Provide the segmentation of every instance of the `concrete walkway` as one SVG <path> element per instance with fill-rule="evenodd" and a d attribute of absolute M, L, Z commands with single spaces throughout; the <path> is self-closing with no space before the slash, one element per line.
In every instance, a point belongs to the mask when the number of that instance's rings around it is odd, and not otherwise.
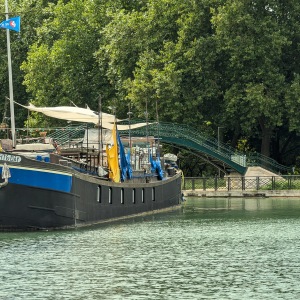
<path fill-rule="evenodd" d="M 261 167 L 256 166 L 254 167 L 248 167 L 246 172 L 244 176 L 247 177 L 271 177 L 276 176 L 274 177 L 278 177 L 281 176 L 277 174 L 265 169 Z M 233 171 L 230 175 L 230 177 L 242 177 L 242 175 L 238 173 L 234 172 Z"/>
<path fill-rule="evenodd" d="M 204 190 L 183 190 L 183 193 L 182 191 L 184 197 L 204 197 L 209 198 L 209 197 L 213 198 L 234 197 L 242 198 L 245 197 L 276 197 L 285 198 L 287 197 L 300 198 L 300 190 L 249 190 L 245 191 L 241 190 L 221 191 L 208 190 L 202 191 Z"/>

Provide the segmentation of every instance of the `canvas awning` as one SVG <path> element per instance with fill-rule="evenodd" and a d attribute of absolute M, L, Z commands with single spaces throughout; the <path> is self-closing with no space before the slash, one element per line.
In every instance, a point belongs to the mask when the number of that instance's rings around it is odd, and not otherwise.
<path fill-rule="evenodd" d="M 99 118 L 99 113 L 94 111 L 89 108 L 82 108 L 74 106 L 68 106 L 46 107 L 37 107 L 31 103 L 27 106 L 14 102 L 17 104 L 29 110 L 42 113 L 47 116 L 68 121 L 74 121 L 84 123 L 89 123 L 98 124 L 101 116 L 101 121 L 102 127 L 108 129 L 112 130 L 115 121 L 116 122 L 122 121 L 120 119 L 116 119 L 114 115 L 102 112 Z M 148 124 L 146 123 L 139 123 L 137 124 L 131 124 L 130 128 L 133 129 L 145 126 Z M 130 125 L 118 125 L 118 130 L 128 130 Z"/>

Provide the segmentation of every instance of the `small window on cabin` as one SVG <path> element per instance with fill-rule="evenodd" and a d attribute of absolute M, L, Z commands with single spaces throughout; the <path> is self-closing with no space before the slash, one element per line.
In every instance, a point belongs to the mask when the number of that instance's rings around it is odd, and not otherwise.
<path fill-rule="evenodd" d="M 112 188 L 109 188 L 109 195 L 108 196 L 109 204 L 112 204 Z"/>
<path fill-rule="evenodd" d="M 141 198 L 143 204 L 144 202 L 144 188 L 142 188 L 142 193 Z"/>
<path fill-rule="evenodd" d="M 124 204 L 124 190 L 122 187 L 121 192 L 121 204 Z"/>
<path fill-rule="evenodd" d="M 153 186 L 152 191 L 152 201 L 155 201 L 155 189 Z"/>
<path fill-rule="evenodd" d="M 132 191 L 132 203 L 135 203 L 136 190 L 134 188 Z"/>
<path fill-rule="evenodd" d="M 101 186 L 98 186 L 97 191 L 97 202 L 100 203 L 101 203 Z"/>

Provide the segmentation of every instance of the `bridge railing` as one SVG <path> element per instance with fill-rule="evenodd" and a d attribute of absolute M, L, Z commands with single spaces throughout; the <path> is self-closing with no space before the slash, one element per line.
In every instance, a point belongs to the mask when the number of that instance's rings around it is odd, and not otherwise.
<path fill-rule="evenodd" d="M 190 141 L 204 147 L 212 152 L 217 154 L 226 159 L 231 160 L 243 166 L 246 166 L 246 161 L 243 159 L 237 160 L 241 157 L 244 157 L 244 154 L 231 147 L 230 146 L 218 141 L 214 138 L 209 137 L 205 136 L 198 131 L 191 127 L 186 125 L 173 123 L 160 122 L 159 124 L 155 122 L 150 122 L 147 129 L 144 127 L 132 130 L 132 134 L 136 134 L 145 135 L 147 131 L 149 135 L 164 137 L 172 137 L 181 139 L 186 141 Z M 141 120 L 134 120 L 135 123 L 141 122 Z M 122 131 L 125 132 L 129 131 Z"/>
<path fill-rule="evenodd" d="M 231 161 L 243 167 L 256 166 L 260 166 L 271 171 L 278 173 L 288 173 L 292 171 L 292 168 L 281 165 L 274 160 L 258 153 L 254 153 L 246 154 L 238 151 L 229 145 L 221 142 L 214 138 L 203 135 L 197 130 L 189 126 L 182 124 L 170 123 L 162 122 L 158 123 L 150 121 L 147 130 L 149 135 L 165 137 L 173 137 L 181 139 L 184 141 L 186 146 L 189 146 L 189 142 L 193 142 L 205 148 L 221 158 Z M 146 134 L 146 128 L 133 129 L 133 133 L 139 133 L 142 135 Z M 134 122 L 141 122 L 140 120 Z"/>
<path fill-rule="evenodd" d="M 185 177 L 182 188 L 184 190 L 189 190 L 196 191 L 194 190 L 205 191 L 228 191 L 241 190 L 245 191 L 262 190 L 300 190 L 300 175 L 285 175 L 283 176 L 260 176 L 226 177 L 222 178 L 218 177 Z"/>
<path fill-rule="evenodd" d="M 57 130 L 56 130 L 47 136 L 58 142 L 58 144 L 63 145 L 69 142 L 70 140 L 79 138 L 83 138 L 86 127 L 87 126 L 82 125 L 78 126 L 79 125 L 70 125 L 61 129 Z"/>
<path fill-rule="evenodd" d="M 284 166 L 280 164 L 274 160 L 261 154 L 257 153 L 249 153 L 247 156 L 247 166 L 260 166 L 265 168 L 266 169 L 273 170 L 278 173 L 282 172 L 285 173 L 292 173 L 292 168 L 290 167 Z"/>

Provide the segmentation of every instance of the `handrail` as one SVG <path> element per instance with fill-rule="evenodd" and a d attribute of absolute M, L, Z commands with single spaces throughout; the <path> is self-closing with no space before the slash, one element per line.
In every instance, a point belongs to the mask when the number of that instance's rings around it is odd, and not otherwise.
<path fill-rule="evenodd" d="M 68 143 L 70 140 L 78 138 L 82 138 L 84 134 L 86 127 L 87 126 L 79 125 L 81 126 L 69 125 L 68 126 L 62 129 L 54 131 L 53 133 L 49 134 L 49 136 L 48 137 L 54 139 L 52 140 L 56 140 L 58 144 L 62 145 Z"/>
<path fill-rule="evenodd" d="M 209 137 L 201 133 L 193 127 L 183 124 L 163 122 L 158 123 L 149 121 L 148 130 L 148 134 L 156 136 L 156 133 L 159 132 L 161 138 L 166 137 L 180 138 L 188 147 L 188 141 L 196 143 L 199 145 L 204 147 L 207 151 L 211 151 L 214 155 L 220 157 L 221 160 L 224 159 L 232 161 L 237 164 L 244 167 L 255 166 L 259 166 L 277 173 L 284 172 L 291 172 L 292 168 L 280 164 L 273 159 L 258 153 L 243 153 L 224 143 L 219 141 L 213 137 Z M 144 127 L 143 128 L 133 129 L 132 134 L 146 135 L 146 131 Z M 141 122 L 141 120 L 131 120 L 131 124 Z M 121 132 L 129 132 L 127 130 Z"/>

